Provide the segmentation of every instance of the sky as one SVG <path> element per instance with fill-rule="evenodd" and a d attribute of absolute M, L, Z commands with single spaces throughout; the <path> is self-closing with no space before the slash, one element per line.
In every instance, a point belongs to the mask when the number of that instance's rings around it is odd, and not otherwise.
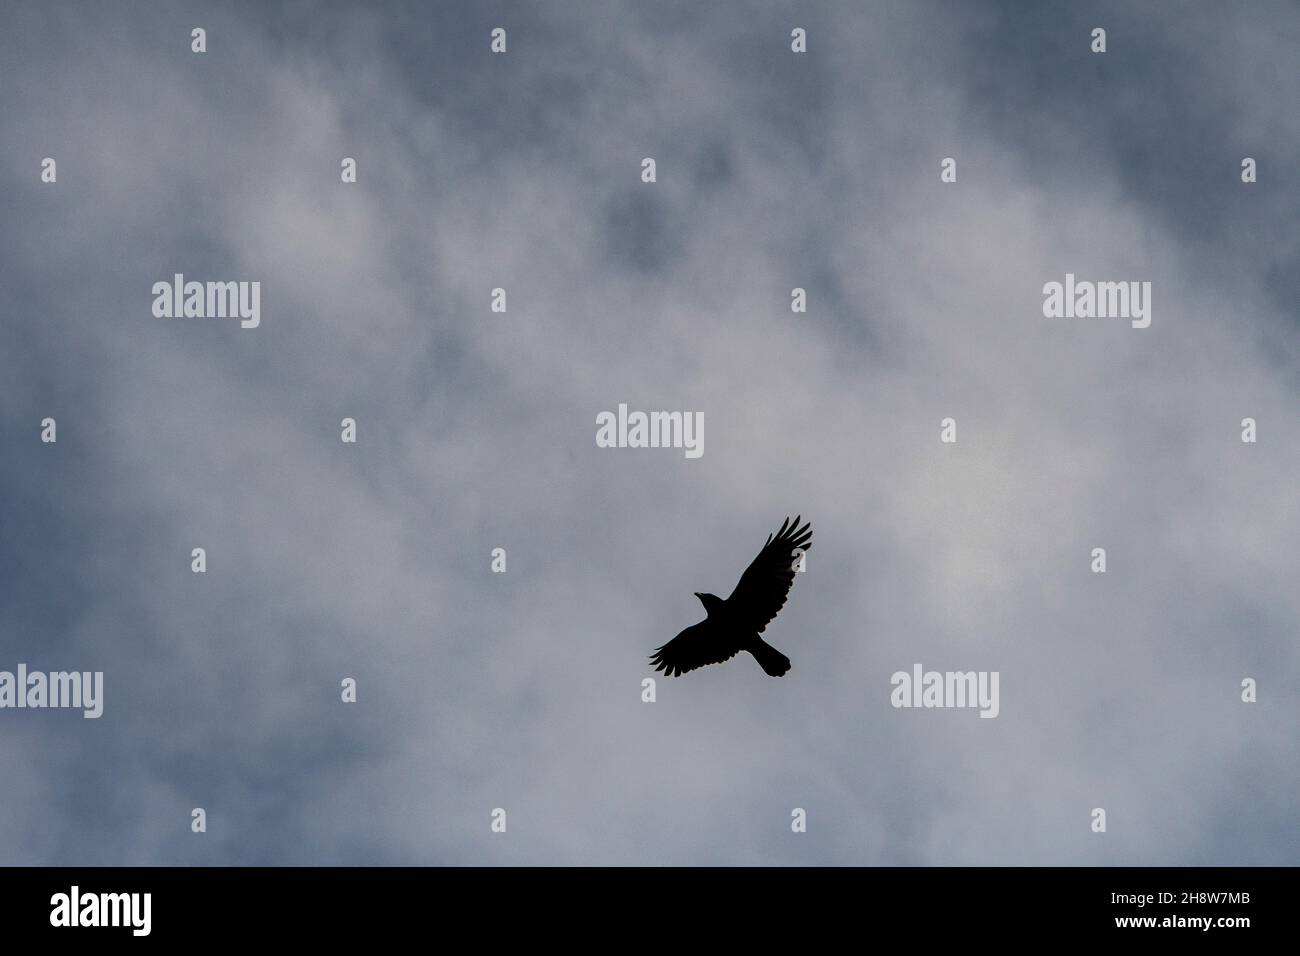
<path fill-rule="evenodd" d="M 75 865 L 1256 865 L 1300 863 L 1300 548 L 1300 268 L 1299 9 L 1293 4 L 624 2 L 47 4 L 18 0 L 0 15 L 0 669 L 103 671 L 103 717 L 56 709 L 0 709 L 0 864 Z M 763 635 L 794 662 L 786 677 L 769 679 L 747 655 L 676 679 L 651 674 L 647 655 L 703 615 L 695 590 L 727 595 L 768 534 L 796 512 L 812 522 L 813 546 L 782 613 Z M 154 316 L 152 286 L 178 273 L 200 281 L 260 281 L 261 322 Z M 891 707 L 891 675 L 914 668 L 999 673 L 1000 712 Z M 704 451 L 597 447 L 596 415 L 619 407 L 702 413 Z M 1151 282 L 1151 320 L 1045 317 L 1043 285 L 1078 279 Z"/>

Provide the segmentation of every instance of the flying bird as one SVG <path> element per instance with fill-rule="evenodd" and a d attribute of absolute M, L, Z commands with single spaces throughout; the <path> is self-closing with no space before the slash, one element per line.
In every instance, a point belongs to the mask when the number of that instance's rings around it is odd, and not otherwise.
<path fill-rule="evenodd" d="M 743 650 L 750 653 L 769 676 L 783 676 L 792 667 L 789 659 L 759 636 L 785 604 L 803 554 L 811 547 L 810 522 L 800 528 L 798 515 L 792 522 L 787 518 L 775 536 L 770 535 L 763 548 L 742 575 L 732 594 L 724 600 L 711 593 L 694 592 L 708 613 L 706 619 L 685 629 L 650 656 L 655 669 L 669 676 L 677 676 L 703 666 L 727 661 Z"/>

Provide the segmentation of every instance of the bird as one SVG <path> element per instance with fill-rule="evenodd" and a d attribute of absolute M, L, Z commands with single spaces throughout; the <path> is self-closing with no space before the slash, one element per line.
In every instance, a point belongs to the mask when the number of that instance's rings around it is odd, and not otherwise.
<path fill-rule="evenodd" d="M 810 522 L 799 528 L 800 515 L 792 523 L 787 516 L 778 533 L 769 536 L 764 546 L 742 575 L 731 595 L 724 600 L 711 593 L 694 592 L 707 612 L 706 619 L 685 629 L 650 656 L 656 670 L 668 676 L 678 676 L 707 665 L 728 661 L 741 651 L 748 651 L 768 675 L 780 678 L 792 668 L 789 658 L 759 637 L 785 604 L 803 555 L 811 546 Z"/>

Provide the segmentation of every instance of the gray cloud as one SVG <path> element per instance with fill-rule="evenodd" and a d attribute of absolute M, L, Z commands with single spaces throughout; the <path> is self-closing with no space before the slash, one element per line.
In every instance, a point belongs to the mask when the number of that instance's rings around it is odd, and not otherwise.
<path fill-rule="evenodd" d="M 1096 10 L 1097 25 L 1074 7 L 873 5 L 656 7 L 525 3 L 496 6 L 129 8 L 9 6 L 0 47 L 13 102 L 0 117 L 6 341 L 1 353 L 0 663 L 106 671 L 105 717 L 6 711 L 0 758 L 3 863 L 1295 863 L 1297 596 L 1295 242 L 1295 8 Z M 786 679 L 768 681 L 747 660 L 660 684 L 657 704 L 640 703 L 646 654 L 699 615 L 692 590 L 728 591 L 775 521 L 795 510 L 813 519 L 816 548 L 770 638 L 795 661 Z M 150 284 L 173 274 L 262 281 L 262 327 L 150 316 Z M 1002 672 L 1002 715 L 892 710 L 888 676 L 912 665 Z M 1041 286 L 1067 273 L 1153 282 L 1154 324 L 1042 318 Z M 703 411 L 706 454 L 597 449 L 594 415 L 619 404 Z M 1089 26 L 1109 26 L 1111 54 L 1085 54 Z M 1242 154 L 1260 158 L 1260 184 L 1236 181 Z M 487 54 L 489 28 L 509 29 L 508 55 Z M 787 52 L 794 24 L 809 28 L 810 54 Z M 359 678 L 359 704 L 338 702 L 341 676 Z M 57 446 L 35 440 L 44 415 L 59 419 Z M 36 180 L 44 155 L 59 159 L 57 187 Z M 1260 703 L 1238 702 L 1241 677 L 1260 679 Z M 938 183 L 942 156 L 958 157 L 959 184 Z M 358 158 L 360 183 L 338 183 L 342 156 Z M 209 29 L 209 54 L 188 52 L 192 26 Z M 1108 574 L 1087 573 L 1090 548 L 1108 549 Z M 1087 831 L 1092 806 L 1108 808 L 1109 833 Z M 658 159 L 659 183 L 638 183 L 641 157 Z M 343 416 L 359 420 L 359 444 L 337 441 Z M 487 572 L 492 547 L 508 548 L 508 574 Z M 1245 415 L 1261 423 L 1257 446 L 1237 440 Z M 188 832 L 192 806 L 209 810 L 209 833 Z M 487 311 L 492 287 L 508 288 L 509 313 Z M 960 422 L 957 446 L 937 442 L 946 415 Z M 495 806 L 510 811 L 508 835 L 487 831 Z M 208 549 L 209 573 L 189 573 L 191 547 Z M 789 312 L 794 285 L 809 289 L 809 314 Z M 789 832 L 793 806 L 809 810 L 808 834 Z"/>

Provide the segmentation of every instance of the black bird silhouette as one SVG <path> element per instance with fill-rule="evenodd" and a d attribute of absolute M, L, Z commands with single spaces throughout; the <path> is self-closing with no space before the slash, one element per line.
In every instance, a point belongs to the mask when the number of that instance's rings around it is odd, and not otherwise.
<path fill-rule="evenodd" d="M 707 619 L 685 629 L 650 657 L 655 669 L 669 676 L 677 676 L 703 666 L 727 661 L 743 650 L 750 652 L 767 674 L 780 677 L 792 667 L 789 659 L 759 636 L 784 605 L 796 575 L 795 566 L 811 545 L 810 522 L 799 529 L 800 516 L 792 521 L 787 517 L 776 537 L 770 536 L 758 555 L 744 572 L 732 594 L 725 601 L 711 593 L 695 592 L 707 612 Z"/>

